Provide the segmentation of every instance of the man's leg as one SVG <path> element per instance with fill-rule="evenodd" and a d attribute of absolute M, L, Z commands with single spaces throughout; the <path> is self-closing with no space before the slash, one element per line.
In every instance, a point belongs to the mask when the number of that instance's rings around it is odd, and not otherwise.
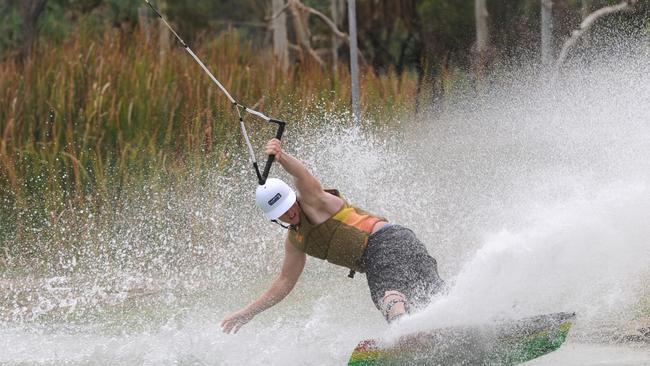
<path fill-rule="evenodd" d="M 407 304 L 407 300 L 406 296 L 402 293 L 398 291 L 394 290 L 390 290 L 385 292 L 383 298 L 379 302 L 379 306 L 380 310 L 389 324 L 402 316 L 408 312 Z"/>

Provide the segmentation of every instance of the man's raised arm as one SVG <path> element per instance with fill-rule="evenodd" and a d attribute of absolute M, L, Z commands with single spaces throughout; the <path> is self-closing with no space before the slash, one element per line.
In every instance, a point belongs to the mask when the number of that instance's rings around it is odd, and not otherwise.
<path fill-rule="evenodd" d="M 281 164 L 284 169 L 291 175 L 293 176 L 296 187 L 301 194 L 302 201 L 307 201 L 322 200 L 321 196 L 325 193 L 320 183 L 309 171 L 301 161 L 282 150 L 280 141 L 274 138 L 267 143 L 266 148 L 266 155 L 275 155 L 275 161 Z"/>

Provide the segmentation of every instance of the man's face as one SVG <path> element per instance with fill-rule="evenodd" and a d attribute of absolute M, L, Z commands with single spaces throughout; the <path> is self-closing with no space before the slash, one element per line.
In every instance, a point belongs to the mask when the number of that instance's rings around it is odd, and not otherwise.
<path fill-rule="evenodd" d="M 286 223 L 291 225 L 296 226 L 298 225 L 300 221 L 300 217 L 299 212 L 300 209 L 297 203 L 297 202 L 293 204 L 289 210 L 279 217 L 279 220 Z"/>

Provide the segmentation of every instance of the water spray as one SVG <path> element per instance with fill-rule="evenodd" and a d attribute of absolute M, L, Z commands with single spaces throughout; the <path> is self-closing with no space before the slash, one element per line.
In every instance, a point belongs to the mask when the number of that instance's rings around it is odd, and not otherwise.
<path fill-rule="evenodd" d="M 248 150 L 253 167 L 258 179 L 259 185 L 264 185 L 269 175 L 270 169 L 275 157 L 274 155 L 270 155 L 265 165 L 263 172 L 260 172 L 256 158 L 245 127 L 242 111 L 258 117 L 270 123 L 274 123 L 278 125 L 275 137 L 280 140 L 283 134 L 286 122 L 277 119 L 271 118 L 258 111 L 249 108 L 235 100 L 225 87 L 218 80 L 210 71 L 200 59 L 177 33 L 157 9 L 151 4 L 149 0 L 144 0 L 153 11 L 162 21 L 176 38 L 180 44 L 200 66 L 203 70 L 225 95 L 229 100 L 238 113 L 240 125 Z"/>

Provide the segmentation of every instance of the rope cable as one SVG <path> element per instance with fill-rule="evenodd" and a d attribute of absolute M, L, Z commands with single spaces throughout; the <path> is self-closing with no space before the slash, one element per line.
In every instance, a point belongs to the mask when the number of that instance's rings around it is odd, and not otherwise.
<path fill-rule="evenodd" d="M 270 154 L 265 167 L 263 173 L 260 173 L 254 151 L 245 127 L 244 120 L 241 110 L 245 112 L 258 117 L 268 122 L 278 124 L 278 129 L 275 138 L 281 139 L 286 122 L 271 118 L 260 112 L 247 107 L 235 100 L 229 92 L 210 71 L 200 59 L 190 48 L 171 26 L 158 10 L 153 6 L 149 0 L 144 0 L 153 11 L 163 22 L 179 42 L 182 46 L 199 65 L 203 70 L 225 95 L 229 100 L 237 111 L 243 136 L 248 149 L 249 156 L 260 185 L 264 184 L 268 176 L 271 165 L 274 160 L 274 156 Z"/>

